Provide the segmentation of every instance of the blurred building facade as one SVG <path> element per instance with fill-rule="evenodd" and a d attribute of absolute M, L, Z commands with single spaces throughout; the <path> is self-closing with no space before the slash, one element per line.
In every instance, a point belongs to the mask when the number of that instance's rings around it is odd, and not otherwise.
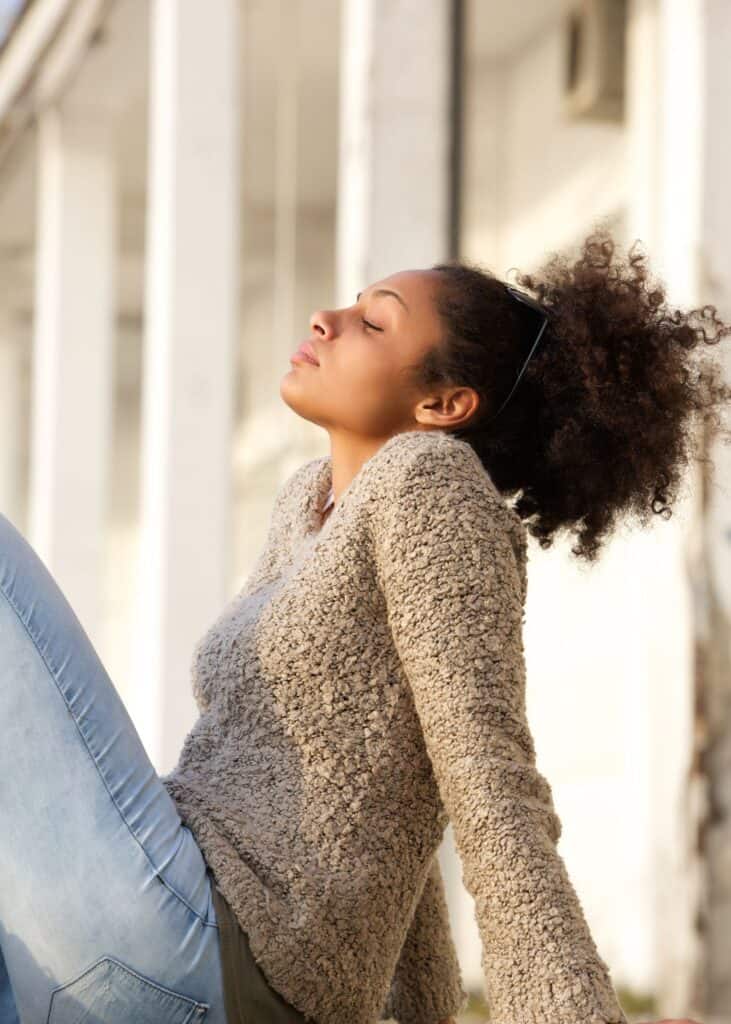
<path fill-rule="evenodd" d="M 599 216 L 610 219 L 619 242 L 641 239 L 675 304 L 714 302 L 731 318 L 731 209 L 726 194 L 731 155 L 725 134 L 731 7 L 722 0 L 399 0 L 31 0 L 7 20 L 0 61 L 0 509 L 24 531 L 56 576 L 105 662 L 160 773 L 171 768 L 196 712 L 188 680 L 192 646 L 242 583 L 266 536 L 273 493 L 300 462 L 328 452 L 327 436 L 283 405 L 278 385 L 315 309 L 350 304 L 369 281 L 451 256 L 475 260 L 504 277 L 511 266 L 535 270 L 551 251 L 576 246 Z M 564 829 L 560 845 L 599 947 L 620 987 L 655 996 L 658 1015 L 673 1016 L 722 1003 L 718 985 L 731 985 L 718 952 L 730 908 L 704 919 L 704 857 L 699 845 L 705 789 L 697 774 L 699 581 L 709 535 L 714 549 L 712 591 L 728 613 L 728 457 L 716 453 L 718 483 L 704 500 L 698 471 L 672 520 L 616 538 L 592 572 L 579 571 L 562 544 L 545 554 L 532 545 L 526 633 L 530 714 L 541 768 L 551 782 Z M 449 831 L 440 852 L 466 984 L 480 990 L 479 939 Z"/>

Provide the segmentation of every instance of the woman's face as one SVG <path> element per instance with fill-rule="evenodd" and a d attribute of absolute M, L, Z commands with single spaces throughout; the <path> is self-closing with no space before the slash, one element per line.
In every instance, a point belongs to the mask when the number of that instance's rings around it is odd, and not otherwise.
<path fill-rule="evenodd" d="M 414 425 L 417 411 L 429 405 L 429 396 L 416 390 L 409 373 L 440 340 L 443 330 L 433 301 L 440 272 L 429 270 L 406 270 L 386 277 L 363 289 L 351 305 L 341 309 L 318 310 L 311 316 L 308 342 L 320 365 L 297 358 L 280 382 L 280 396 L 297 414 L 330 430 L 366 437 L 385 437 Z M 381 293 L 380 288 L 397 294 Z"/>

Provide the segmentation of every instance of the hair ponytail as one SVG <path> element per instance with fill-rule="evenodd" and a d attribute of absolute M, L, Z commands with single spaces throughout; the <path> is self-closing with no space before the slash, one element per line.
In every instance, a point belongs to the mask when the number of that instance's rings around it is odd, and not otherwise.
<path fill-rule="evenodd" d="M 545 331 L 512 396 L 496 419 L 490 420 L 513 385 L 536 330 L 536 319 L 509 295 L 505 283 L 479 264 L 453 261 L 431 265 L 442 274 L 435 300 L 446 334 L 418 368 L 419 382 L 426 388 L 441 384 L 466 384 L 478 391 L 481 407 L 465 428 L 454 432 L 471 444 L 499 490 L 506 496 L 518 496 L 513 506 L 542 547 L 549 548 L 559 530 L 577 534 L 572 553 L 591 563 L 620 518 L 632 514 L 645 525 L 653 513 L 668 517 L 682 481 L 682 471 L 692 456 L 704 462 L 703 446 L 720 432 L 719 411 L 731 400 L 731 388 L 723 382 L 719 364 L 695 351 L 700 343 L 714 345 L 731 332 L 711 304 L 685 311 L 667 305 L 663 283 L 652 279 L 639 241 L 622 257 L 607 228 L 597 227 L 583 242 L 577 259 L 556 252 L 536 273 L 517 274 L 517 286 L 530 292 L 550 316 Z M 706 438 L 695 435 L 699 422 Z"/>

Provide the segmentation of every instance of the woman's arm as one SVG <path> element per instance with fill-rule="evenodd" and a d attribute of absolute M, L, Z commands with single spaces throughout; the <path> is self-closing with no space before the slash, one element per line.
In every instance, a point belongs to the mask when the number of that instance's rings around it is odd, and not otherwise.
<path fill-rule="evenodd" d="M 372 523 L 374 549 L 391 630 L 407 679 L 443 803 L 452 823 L 466 887 L 473 897 L 482 945 L 482 960 L 492 1024 L 627 1024 L 604 962 L 599 955 L 557 845 L 561 830 L 548 781 L 536 770 L 535 749 L 525 712 L 525 672 L 522 635 L 521 571 L 504 506 L 471 453 L 445 459 L 444 446 L 424 444 L 411 455 L 375 508 Z"/>
<path fill-rule="evenodd" d="M 460 968 L 452 936 L 443 881 L 437 855 L 435 854 L 414 912 L 392 981 L 388 998 L 382 1016 L 395 1019 L 401 1024 L 434 1024 L 460 1012 L 467 1002 L 467 994 L 462 986 Z"/>

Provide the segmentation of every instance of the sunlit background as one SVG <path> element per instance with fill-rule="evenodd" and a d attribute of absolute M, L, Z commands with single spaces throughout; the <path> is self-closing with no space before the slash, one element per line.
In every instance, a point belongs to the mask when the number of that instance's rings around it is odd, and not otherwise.
<path fill-rule="evenodd" d="M 329 451 L 325 432 L 297 418 L 279 397 L 279 383 L 315 309 L 350 304 L 369 281 L 456 255 L 506 275 L 510 267 L 533 270 L 553 251 L 577 246 L 598 217 L 608 219 L 621 245 L 640 238 L 675 304 L 713 302 L 731 320 L 731 94 L 731 4 L 724 0 L 215 0 L 4 0 L 0 17 L 0 509 L 26 534 L 56 576 L 107 666 L 160 773 L 171 769 L 196 714 L 188 675 L 193 645 L 243 582 L 265 539 L 274 492 L 298 464 Z M 530 723 L 564 828 L 559 847 L 628 1015 L 637 1021 L 694 1014 L 706 1024 L 731 1022 L 731 944 L 730 457 L 716 449 L 714 475 L 695 466 L 671 520 L 616 536 L 595 568 L 580 571 L 563 543 L 544 553 L 531 541 L 525 639 Z M 449 829 L 439 853 L 465 985 L 475 994 L 469 1020 L 483 1020 L 479 936 Z"/>

